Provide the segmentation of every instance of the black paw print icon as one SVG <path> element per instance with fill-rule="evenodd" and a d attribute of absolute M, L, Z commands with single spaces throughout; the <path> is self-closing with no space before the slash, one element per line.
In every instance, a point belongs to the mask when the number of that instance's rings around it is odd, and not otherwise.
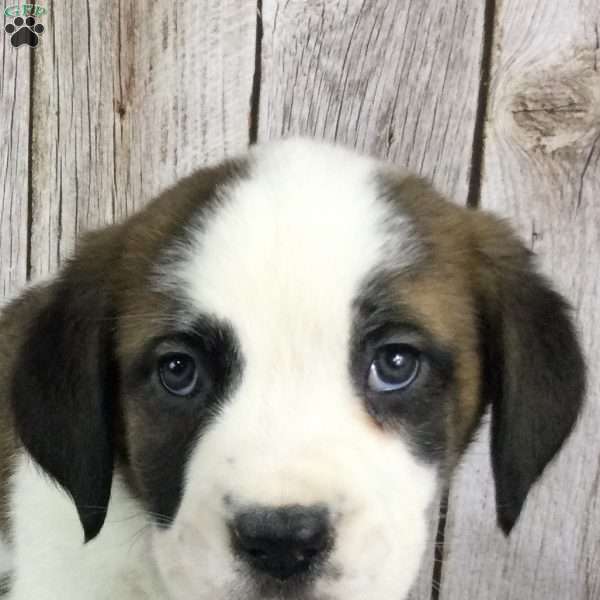
<path fill-rule="evenodd" d="M 36 21 L 34 17 L 30 16 L 25 19 L 21 17 L 16 17 L 13 22 L 6 25 L 5 28 L 5 32 L 11 36 L 11 43 L 15 48 L 25 44 L 31 47 L 36 47 L 39 42 L 39 37 L 45 30 L 44 26 Z"/>

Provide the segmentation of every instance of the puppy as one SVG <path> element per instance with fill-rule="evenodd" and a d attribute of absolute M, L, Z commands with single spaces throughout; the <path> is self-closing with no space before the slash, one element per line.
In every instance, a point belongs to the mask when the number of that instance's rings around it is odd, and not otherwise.
<path fill-rule="evenodd" d="M 487 214 L 463 209 L 444 200 L 421 179 L 341 148 L 303 140 L 291 140 L 254 148 L 247 156 L 198 172 L 167 191 L 128 221 L 87 235 L 53 281 L 31 287 L 4 309 L 0 322 L 0 443 L 2 524 L 14 554 L 10 600 L 366 600 L 399 600 L 407 596 L 425 549 L 428 509 L 472 438 L 485 408 L 491 405 L 491 448 L 499 525 L 507 534 L 516 522 L 529 490 L 569 435 L 580 411 L 584 386 L 583 360 L 565 302 L 535 270 L 530 253 L 504 223 Z"/>

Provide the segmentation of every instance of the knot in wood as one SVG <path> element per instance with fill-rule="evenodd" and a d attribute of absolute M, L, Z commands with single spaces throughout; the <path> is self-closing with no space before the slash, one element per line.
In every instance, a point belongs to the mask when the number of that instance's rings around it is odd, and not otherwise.
<path fill-rule="evenodd" d="M 600 73 L 595 68 L 595 57 L 593 52 L 588 49 L 575 54 L 571 59 L 550 67 L 546 64 L 543 69 L 529 71 L 511 87 L 511 92 L 506 98 L 509 112 L 512 134 L 520 144 L 527 148 L 549 152 L 565 149 L 577 150 L 588 147 L 600 132 Z"/>

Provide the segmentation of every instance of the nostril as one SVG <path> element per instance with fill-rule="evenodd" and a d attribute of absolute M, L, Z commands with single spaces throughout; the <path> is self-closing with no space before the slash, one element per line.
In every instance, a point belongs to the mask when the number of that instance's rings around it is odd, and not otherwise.
<path fill-rule="evenodd" d="M 318 547 L 314 547 L 305 549 L 303 552 L 302 557 L 305 559 L 310 559 L 314 557 L 319 554 L 323 546 L 321 545 Z"/>
<path fill-rule="evenodd" d="M 268 556 L 267 552 L 263 550 L 254 548 L 251 548 L 247 550 L 247 552 L 251 557 L 255 559 L 262 560 L 266 559 Z"/>
<path fill-rule="evenodd" d="M 332 536 L 328 512 L 325 507 L 288 506 L 274 509 L 259 507 L 238 514 L 231 524 L 232 536 L 232 545 L 237 555 L 254 569 L 281 580 L 307 571 L 324 558 L 332 543 Z"/>

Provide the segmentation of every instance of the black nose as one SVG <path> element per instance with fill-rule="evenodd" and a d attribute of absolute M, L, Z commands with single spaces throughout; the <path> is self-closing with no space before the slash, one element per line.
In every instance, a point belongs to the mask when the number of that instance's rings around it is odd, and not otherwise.
<path fill-rule="evenodd" d="M 332 538 L 328 512 L 324 507 L 287 506 L 280 508 L 257 508 L 238 514 L 233 521 L 231 528 L 234 550 L 244 561 L 255 569 L 277 579 L 282 580 L 307 572 L 324 558 L 332 543 Z"/>

